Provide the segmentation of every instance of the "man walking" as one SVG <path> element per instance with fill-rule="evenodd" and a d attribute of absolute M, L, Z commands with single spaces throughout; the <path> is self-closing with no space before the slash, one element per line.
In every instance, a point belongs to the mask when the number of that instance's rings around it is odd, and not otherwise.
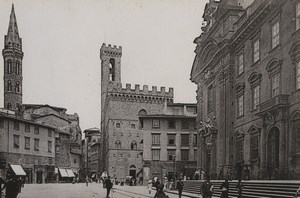
<path fill-rule="evenodd" d="M 203 182 L 201 187 L 202 195 L 203 198 L 211 198 L 213 193 L 213 186 L 211 182 L 210 183 L 210 178 L 208 177 L 207 176 L 207 180 Z"/>
<path fill-rule="evenodd" d="M 178 191 L 179 198 L 181 198 L 184 185 L 184 184 L 181 180 L 181 178 L 179 178 L 179 181 L 177 183 L 176 188 Z"/>
<path fill-rule="evenodd" d="M 109 177 L 105 180 L 105 184 L 107 191 L 106 198 L 109 198 L 110 191 L 113 186 L 113 184 L 110 179 L 110 176 L 107 176 Z"/>

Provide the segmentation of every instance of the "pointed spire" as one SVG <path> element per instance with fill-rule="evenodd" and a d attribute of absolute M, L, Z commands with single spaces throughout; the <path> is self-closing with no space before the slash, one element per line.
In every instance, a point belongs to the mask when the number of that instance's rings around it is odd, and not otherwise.
<path fill-rule="evenodd" d="M 14 4 L 12 4 L 12 7 L 10 17 L 9 25 L 8 30 L 8 34 L 6 35 L 11 36 L 13 36 L 14 39 L 15 36 L 19 37 L 18 29 L 17 24 L 17 22 L 14 9 Z"/>

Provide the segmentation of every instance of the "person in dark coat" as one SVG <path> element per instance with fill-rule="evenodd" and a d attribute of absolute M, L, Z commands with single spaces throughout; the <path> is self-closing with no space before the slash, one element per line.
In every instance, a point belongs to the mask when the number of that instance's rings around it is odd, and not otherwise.
<path fill-rule="evenodd" d="M 12 174 L 8 173 L 6 179 L 7 177 L 7 180 L 4 185 L 5 190 L 6 188 L 6 193 L 5 198 L 17 198 L 17 197 L 19 193 L 19 185 L 16 179 Z"/>
<path fill-rule="evenodd" d="M 159 184 L 157 187 L 157 191 L 155 195 L 154 194 L 154 198 L 169 198 L 169 196 L 165 194 L 163 190 L 164 186 L 163 184 Z"/>
<path fill-rule="evenodd" d="M 210 183 L 210 178 L 208 177 L 206 181 L 203 182 L 201 187 L 202 195 L 203 198 L 211 198 L 213 193 L 213 186 L 211 182 Z"/>
<path fill-rule="evenodd" d="M 184 184 L 181 179 L 180 177 L 177 183 L 176 188 L 178 191 L 179 198 L 181 198 L 184 185 Z"/>
<path fill-rule="evenodd" d="M 154 184 L 156 189 L 157 192 L 158 190 L 158 188 L 160 184 L 159 180 L 157 179 Z"/>
<path fill-rule="evenodd" d="M 222 183 L 220 187 L 221 191 L 222 189 L 221 198 L 228 198 L 229 187 L 229 183 L 227 178 L 225 181 L 225 182 Z"/>
<path fill-rule="evenodd" d="M 237 185 L 236 184 L 236 189 L 238 194 L 238 198 L 242 198 L 242 190 L 244 187 L 243 182 L 242 184 L 241 179 L 239 179 Z"/>
<path fill-rule="evenodd" d="M 107 176 L 109 177 L 105 180 L 105 184 L 107 191 L 106 198 L 109 198 L 110 191 L 113 186 L 113 184 L 110 179 L 110 176 Z"/>

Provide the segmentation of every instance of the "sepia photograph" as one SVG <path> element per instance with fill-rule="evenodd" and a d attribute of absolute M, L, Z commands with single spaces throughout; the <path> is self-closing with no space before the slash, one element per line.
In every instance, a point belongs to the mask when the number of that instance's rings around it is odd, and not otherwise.
<path fill-rule="evenodd" d="M 224 198 L 300 198 L 300 0 L 50 0 L 0 0 L 0 44 L 3 58 L 0 62 L 0 94 L 0 198 Z"/>

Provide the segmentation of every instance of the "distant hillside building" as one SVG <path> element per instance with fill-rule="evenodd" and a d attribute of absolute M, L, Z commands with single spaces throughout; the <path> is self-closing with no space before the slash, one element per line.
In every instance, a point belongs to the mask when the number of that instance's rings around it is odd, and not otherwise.
<path fill-rule="evenodd" d="M 254 0 L 250 1 L 238 0 L 227 0 L 217 1 L 213 0 L 206 4 L 203 16 L 204 20 L 201 35 L 195 39 L 196 53 L 191 73 L 191 80 L 198 85 L 197 94 L 198 120 L 213 120 L 218 133 L 201 134 L 203 144 L 199 148 L 200 159 L 198 163 L 199 167 L 209 171 L 212 177 L 216 178 L 222 167 L 225 174 L 231 168 L 235 178 L 242 178 L 244 169 L 249 166 L 252 179 L 300 179 L 300 31 L 300 2 L 296 0 L 285 1 L 279 0 Z"/>
<path fill-rule="evenodd" d="M 143 139 L 141 129 L 142 127 L 138 117 L 139 115 L 152 114 L 163 114 L 164 104 L 173 102 L 173 88 L 170 88 L 168 92 L 165 89 L 165 87 L 161 87 L 160 91 L 154 86 L 150 92 L 147 85 L 144 85 L 142 90 L 139 85 L 135 85 L 135 89 L 132 89 L 130 84 L 126 84 L 126 88 L 122 88 L 121 77 L 121 65 L 122 47 L 119 47 L 103 44 L 100 50 L 101 68 L 101 131 L 103 135 L 103 146 L 104 168 L 111 177 L 119 179 L 127 176 L 138 177 L 143 171 Z"/>
<path fill-rule="evenodd" d="M 144 182 L 147 182 L 150 178 L 158 177 L 162 181 L 166 176 L 170 180 L 176 178 L 185 176 L 191 179 L 196 178 L 195 172 L 197 171 L 197 136 L 196 123 L 197 111 L 196 104 L 173 103 L 166 106 L 161 114 L 150 114 L 140 115 L 139 118 L 142 124 L 143 138 L 143 142 L 144 178 Z"/>

